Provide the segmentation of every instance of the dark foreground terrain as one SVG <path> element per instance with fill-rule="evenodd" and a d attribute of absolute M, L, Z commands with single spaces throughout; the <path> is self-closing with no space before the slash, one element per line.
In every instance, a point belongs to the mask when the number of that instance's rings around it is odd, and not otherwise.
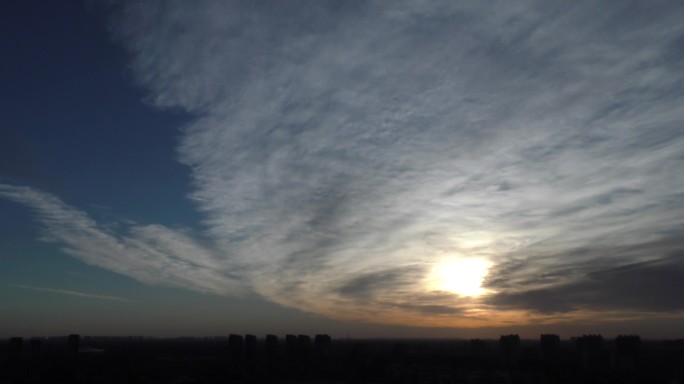
<path fill-rule="evenodd" d="M 261 339 L 251 335 L 232 335 L 228 337 L 159 339 L 140 337 L 83 337 L 72 335 L 68 337 L 22 339 L 14 338 L 0 342 L 0 383 L 297 383 L 668 383 L 684 383 L 684 340 L 666 341 L 643 341 L 637 336 L 625 336 L 604 340 L 600 335 L 587 335 L 562 341 L 555 335 L 544 335 L 538 340 L 520 340 L 517 335 L 504 335 L 498 340 L 364 340 L 332 339 L 325 334 L 311 338 L 305 335 L 269 336 Z"/>

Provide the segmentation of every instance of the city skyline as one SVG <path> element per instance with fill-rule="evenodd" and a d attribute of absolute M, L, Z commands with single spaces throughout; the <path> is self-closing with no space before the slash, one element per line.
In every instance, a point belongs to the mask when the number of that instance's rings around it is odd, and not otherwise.
<path fill-rule="evenodd" d="M 535 1 L 482 4 L 434 0 L 422 2 L 346 2 L 134 1 L 118 3 L 91 1 L 56 4 L 28 1 L 2 4 L 2 126 L 0 136 L 0 336 L 101 335 L 204 336 L 235 334 L 324 334 L 359 337 L 496 338 L 502 334 L 574 336 L 587 333 L 640 335 L 645 338 L 677 338 L 684 333 L 684 159 L 684 24 L 684 6 L 676 2 L 562 3 Z"/>

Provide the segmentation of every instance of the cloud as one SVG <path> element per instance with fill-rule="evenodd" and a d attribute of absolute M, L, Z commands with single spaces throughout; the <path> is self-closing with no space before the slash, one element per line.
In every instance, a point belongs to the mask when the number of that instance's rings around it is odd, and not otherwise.
<path fill-rule="evenodd" d="M 596 307 L 589 294 L 597 290 L 611 291 L 636 275 L 613 272 L 600 284 L 590 273 L 652 261 L 648 276 L 661 274 L 660 264 L 673 261 L 667 255 L 654 256 L 640 246 L 666 238 L 684 229 L 684 179 L 681 175 L 684 150 L 682 72 L 680 68 L 683 6 L 674 2 L 658 8 L 634 1 L 603 5 L 587 2 L 556 4 L 545 2 L 466 4 L 443 1 L 376 3 L 305 2 L 281 3 L 168 1 L 164 6 L 140 0 L 118 7 L 112 17 L 111 35 L 131 53 L 131 67 L 140 85 L 148 90 L 148 102 L 161 108 L 181 108 L 195 117 L 182 133 L 178 159 L 192 170 L 192 199 L 204 216 L 204 233 L 191 233 L 159 225 L 133 226 L 121 236 L 103 230 L 82 212 L 35 191 L 6 188 L 4 194 L 36 208 L 48 234 L 66 245 L 66 252 L 86 261 L 145 281 L 222 294 L 251 290 L 274 302 L 331 317 L 412 324 L 474 325 L 480 312 L 501 310 L 500 321 L 526 321 L 519 311 L 551 312 Z M 490 298 L 469 299 L 430 290 L 427 275 L 445 259 L 478 256 L 494 264 L 488 283 L 495 291 Z M 643 297 L 625 296 L 615 308 L 641 308 L 649 293 L 644 290 Z M 622 259 L 597 251 L 619 246 Z M 549 294 L 559 294 L 566 304 L 547 303 Z"/>
<path fill-rule="evenodd" d="M 654 263 L 630 264 L 596 272 L 568 283 L 548 287 L 501 293 L 489 299 L 489 304 L 502 309 L 523 309 L 541 313 L 571 312 L 581 310 L 606 311 L 615 310 L 632 311 L 675 312 L 684 310 L 679 294 L 684 287 L 681 282 L 684 277 L 684 269 L 681 264 Z"/>
<path fill-rule="evenodd" d="M 684 238 L 680 235 L 633 247 L 616 247 L 593 249 L 585 249 L 581 251 L 586 261 L 546 266 L 541 266 L 534 260 L 521 260 L 499 268 L 491 275 L 487 285 L 500 292 L 488 298 L 488 303 L 495 307 L 505 309 L 509 308 L 523 309 L 539 313 L 558 313 L 585 310 L 601 311 L 664 312 L 675 312 L 684 310 L 684 306 L 678 296 L 684 286 Z"/>
<path fill-rule="evenodd" d="M 63 252 L 79 259 L 88 264 L 104 268 L 133 278 L 146 284 L 160 284 L 181 287 L 202 292 L 230 295 L 240 293 L 239 285 L 230 275 L 230 263 L 220 263 L 210 249 L 205 248 L 183 230 L 169 228 L 159 225 L 134 225 L 129 227 L 127 234 L 116 234 L 103 228 L 85 213 L 64 203 L 53 195 L 27 187 L 0 184 L 0 196 L 25 204 L 33 210 L 38 220 L 43 226 L 42 240 L 61 244 Z"/>
<path fill-rule="evenodd" d="M 392 269 L 379 272 L 367 273 L 349 280 L 345 281 L 343 285 L 337 291 L 340 295 L 360 299 L 366 299 L 370 296 L 374 296 L 378 290 L 397 290 L 410 284 L 410 281 L 421 275 L 409 268 L 401 268 L 399 269 Z"/>
<path fill-rule="evenodd" d="M 69 290 L 56 289 L 39 287 L 25 285 L 15 284 L 7 284 L 10 286 L 25 289 L 35 290 L 68 295 L 81 297 L 98 299 L 103 300 L 107 300 L 127 302 L 134 302 L 134 300 L 113 296 L 107 295 L 103 295 L 87 293 Z"/>

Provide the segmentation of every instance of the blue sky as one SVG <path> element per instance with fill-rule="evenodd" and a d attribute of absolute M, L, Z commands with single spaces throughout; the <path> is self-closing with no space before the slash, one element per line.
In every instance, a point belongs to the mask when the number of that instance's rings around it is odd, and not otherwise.
<path fill-rule="evenodd" d="M 0 132 L 0 278 L 0 305 L 13 309 L 2 314 L 1 334 L 108 333 L 113 334 L 200 335 L 239 332 L 323 332 L 372 336 L 494 336 L 507 330 L 532 335 L 541 332 L 632 332 L 654 337 L 681 335 L 684 228 L 683 128 L 684 7 L 675 2 L 598 4 L 587 2 L 392 2 L 136 2 L 107 5 L 96 2 L 57 4 L 18 2 L 2 6 L 2 110 L 4 122 Z"/>

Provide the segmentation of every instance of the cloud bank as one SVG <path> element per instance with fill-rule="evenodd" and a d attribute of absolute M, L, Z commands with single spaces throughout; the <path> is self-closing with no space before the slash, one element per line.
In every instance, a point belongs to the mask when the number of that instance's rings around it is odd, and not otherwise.
<path fill-rule="evenodd" d="M 0 194 L 33 207 L 50 238 L 65 244 L 65 252 L 88 262 L 152 284 L 169 284 L 222 295 L 250 291 L 276 303 L 336 318 L 420 325 L 474 326 L 492 324 L 492 311 L 500 311 L 502 320 L 516 322 L 610 311 L 637 313 L 682 310 L 668 290 L 681 282 L 684 217 L 684 141 L 683 118 L 684 6 L 668 1 L 659 6 L 629 1 L 612 4 L 528 2 L 458 3 L 447 1 L 391 2 L 164 2 L 135 1 L 114 10 L 111 35 L 131 53 L 131 68 L 141 86 L 149 90 L 148 102 L 160 108 L 180 108 L 196 117 L 184 130 L 177 156 L 193 173 L 192 199 L 205 218 L 199 234 L 158 225 L 132 226 L 126 235 L 107 233 L 83 213 L 42 192 L 4 185 Z M 482 257 L 494 264 L 486 281 L 490 294 L 476 299 L 429 289 L 429 275 L 442 261 L 463 257 Z M 636 292 L 633 287 L 645 284 L 650 288 Z"/>

